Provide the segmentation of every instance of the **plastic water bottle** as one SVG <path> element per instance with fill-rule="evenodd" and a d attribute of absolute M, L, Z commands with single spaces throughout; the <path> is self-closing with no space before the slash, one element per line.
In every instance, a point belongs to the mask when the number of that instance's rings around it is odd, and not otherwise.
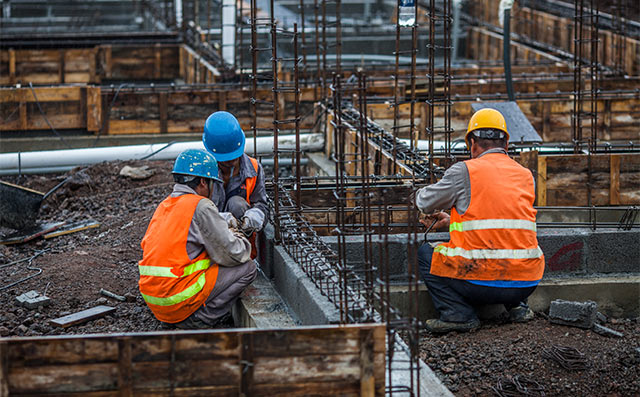
<path fill-rule="evenodd" d="M 413 26 L 415 23 L 415 0 L 400 0 L 399 15 L 398 22 L 400 26 Z"/>

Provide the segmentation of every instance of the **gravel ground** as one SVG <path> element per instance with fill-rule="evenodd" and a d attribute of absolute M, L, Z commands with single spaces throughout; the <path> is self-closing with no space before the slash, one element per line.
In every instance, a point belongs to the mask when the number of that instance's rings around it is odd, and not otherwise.
<path fill-rule="evenodd" d="M 67 177 L 72 176 L 69 182 L 44 202 L 39 219 L 43 222 L 93 220 L 100 222 L 100 227 L 49 239 L 37 239 L 27 243 L 0 247 L 0 288 L 34 274 L 41 273 L 12 287 L 0 289 L 0 337 L 152 331 L 168 329 L 156 320 L 139 295 L 137 262 L 141 257 L 140 241 L 157 204 L 170 193 L 173 184 L 170 175 L 172 162 L 134 162 L 103 163 L 62 175 L 7 177 L 3 180 L 45 192 Z M 508 391 L 516 388 L 514 381 L 528 387 L 529 395 L 564 396 L 640 396 L 640 319 L 610 319 L 606 325 L 625 334 L 622 338 L 604 337 L 591 331 L 551 324 L 539 312 L 537 318 L 528 324 L 509 324 L 498 321 L 486 323 L 476 332 L 440 336 L 422 335 L 421 356 L 451 391 L 460 396 L 485 395 L 525 395 Z M 117 308 L 113 314 L 82 324 L 63 329 L 49 325 L 49 320 L 98 305 L 109 305 Z M 580 370 L 568 370 L 543 355 L 544 349 L 573 347 L 584 355 L 586 367 Z M 49 306 L 30 310 L 16 305 L 15 297 L 31 289 L 45 294 L 53 300 Z M 134 167 L 148 166 L 155 174 L 141 181 L 118 175 L 125 164 Z M 129 298 L 126 303 L 100 295 L 101 288 Z M 41 250 L 47 250 L 33 260 L 5 266 L 16 260 L 30 257 Z M 0 229 L 0 234 L 12 233 L 7 229 Z"/>

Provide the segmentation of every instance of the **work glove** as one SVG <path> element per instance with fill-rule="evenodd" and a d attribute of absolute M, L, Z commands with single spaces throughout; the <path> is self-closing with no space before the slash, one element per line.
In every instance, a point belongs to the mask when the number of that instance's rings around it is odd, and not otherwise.
<path fill-rule="evenodd" d="M 263 212 L 259 209 L 255 208 L 249 208 L 245 213 L 241 220 L 241 229 L 245 235 L 250 235 L 256 231 L 260 230 L 263 224 L 265 216 Z"/>
<path fill-rule="evenodd" d="M 220 212 L 220 215 L 223 217 L 227 224 L 229 229 L 238 229 L 238 220 L 234 217 L 232 213 L 228 212 Z"/>

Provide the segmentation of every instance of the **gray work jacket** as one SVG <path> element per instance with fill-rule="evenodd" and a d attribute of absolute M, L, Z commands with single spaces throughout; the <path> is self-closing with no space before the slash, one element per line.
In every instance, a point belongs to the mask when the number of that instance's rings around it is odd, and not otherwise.
<path fill-rule="evenodd" d="M 215 182 L 211 199 L 219 209 L 225 210 L 228 198 L 240 194 L 239 190 L 247 178 L 257 177 L 255 188 L 249 198 L 251 208 L 256 208 L 262 211 L 265 215 L 262 227 L 266 224 L 269 213 L 265 183 L 265 177 L 263 167 L 258 161 L 258 169 L 256 173 L 248 155 L 243 154 L 239 164 L 240 170 L 237 176 L 232 176 L 226 188 L 222 182 Z M 246 199 L 246 194 L 242 196 Z"/>
<path fill-rule="evenodd" d="M 239 233 L 235 233 L 230 230 L 226 221 L 220 214 L 215 204 L 210 200 L 204 197 L 199 202 L 193 215 L 188 234 L 186 251 L 190 259 L 195 259 L 205 248 L 211 260 L 219 265 L 229 267 L 240 265 L 250 260 L 251 248 L 250 242 Z M 185 184 L 175 184 L 170 197 L 177 197 L 186 194 L 198 194 Z"/>
<path fill-rule="evenodd" d="M 471 187 L 468 169 L 465 163 L 462 161 L 454 164 L 446 170 L 442 179 L 434 184 L 426 186 L 418 190 L 416 194 L 416 206 L 424 213 L 430 213 L 436 210 L 447 210 L 455 206 L 457 212 L 461 215 L 465 213 L 469 206 L 471 194 Z M 500 153 L 508 155 L 504 149 L 500 148 L 493 148 L 484 152 L 477 157 L 490 153 Z"/>

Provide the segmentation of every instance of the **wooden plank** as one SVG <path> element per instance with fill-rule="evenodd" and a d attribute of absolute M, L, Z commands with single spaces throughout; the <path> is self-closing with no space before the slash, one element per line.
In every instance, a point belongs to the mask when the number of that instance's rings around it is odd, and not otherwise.
<path fill-rule="evenodd" d="M 102 121 L 102 102 L 101 91 L 100 87 L 93 86 L 89 86 L 87 89 L 87 94 L 86 117 L 87 121 L 86 125 L 87 131 L 98 132 L 100 129 Z"/>
<path fill-rule="evenodd" d="M 58 78 L 58 82 L 62 84 L 66 83 L 65 82 L 65 51 L 64 49 L 60 49 L 59 51 L 58 49 L 59 55 L 59 61 Z"/>
<path fill-rule="evenodd" d="M 360 397 L 373 397 L 375 393 L 374 356 L 374 349 L 373 330 L 366 330 L 362 329 L 360 332 Z"/>
<path fill-rule="evenodd" d="M 28 122 L 27 115 L 27 108 L 25 100 L 21 100 L 19 104 L 19 109 L 20 125 L 20 129 L 25 130 L 27 129 Z"/>
<path fill-rule="evenodd" d="M 112 61 L 112 46 L 110 45 L 105 45 L 104 48 L 104 61 L 105 59 L 104 67 L 104 71 L 105 77 L 109 79 L 110 78 L 112 77 L 112 68 L 113 70 Z"/>
<path fill-rule="evenodd" d="M 537 167 L 536 188 L 537 192 L 536 203 L 537 206 L 547 206 L 547 186 L 546 188 L 547 180 L 547 157 L 542 156 L 538 156 Z"/>
<path fill-rule="evenodd" d="M 167 93 L 159 93 L 158 96 L 159 115 L 160 119 L 160 133 L 167 133 L 167 123 L 168 119 L 167 106 Z"/>
<path fill-rule="evenodd" d="M 610 157 L 610 181 L 609 200 L 609 204 L 614 205 L 620 205 L 620 167 L 621 159 L 620 155 L 611 154 Z"/>
<path fill-rule="evenodd" d="M 95 307 L 75 313 L 65 316 L 50 320 L 50 324 L 56 326 L 64 328 L 91 320 L 97 318 L 102 317 L 115 311 L 117 309 L 114 307 L 100 305 Z"/>
<path fill-rule="evenodd" d="M 162 77 L 162 58 L 161 45 L 157 43 L 154 47 L 155 62 L 154 65 L 154 78 L 158 79 Z"/>
<path fill-rule="evenodd" d="M 16 83 L 16 57 L 15 50 L 11 49 L 10 48 L 8 52 L 9 54 L 9 83 L 12 85 Z"/>
<path fill-rule="evenodd" d="M 243 334 L 239 336 L 241 348 L 240 364 L 242 372 L 239 392 L 240 396 L 251 396 L 253 391 L 252 390 L 254 379 L 254 369 L 255 365 L 254 352 L 254 346 L 253 335 L 249 334 Z"/>
<path fill-rule="evenodd" d="M 7 354 L 8 347 L 6 343 L 0 341 L 0 396 L 4 397 L 9 395 L 9 386 L 8 367 L 9 369 L 8 352 Z"/>
<path fill-rule="evenodd" d="M 132 356 L 131 339 L 125 336 L 118 340 L 119 352 L 118 375 L 118 388 L 120 392 L 120 397 L 130 397 L 133 395 L 132 380 Z"/>
<path fill-rule="evenodd" d="M 94 84 L 98 84 L 102 81 L 101 80 L 97 74 L 96 71 L 97 68 L 98 50 L 97 48 L 93 48 L 90 52 L 90 56 L 88 61 L 89 63 L 89 78 L 88 83 Z"/>

